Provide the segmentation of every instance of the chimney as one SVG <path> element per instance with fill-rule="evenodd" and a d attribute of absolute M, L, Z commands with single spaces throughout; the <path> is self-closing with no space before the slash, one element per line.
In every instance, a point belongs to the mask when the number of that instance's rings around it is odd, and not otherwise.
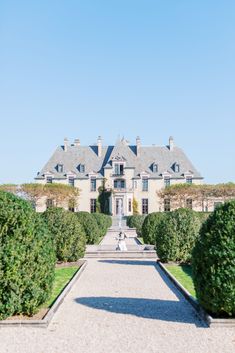
<path fill-rule="evenodd" d="M 174 140 L 172 136 L 170 136 L 169 139 L 169 150 L 172 151 L 174 147 Z"/>
<path fill-rule="evenodd" d="M 98 153 L 98 157 L 101 157 L 102 155 L 102 139 L 100 135 L 97 140 Z"/>
<path fill-rule="evenodd" d="M 75 139 L 74 142 L 74 146 L 79 147 L 80 145 L 80 139 Z"/>
<path fill-rule="evenodd" d="M 68 139 L 66 138 L 64 138 L 64 151 L 66 152 L 68 148 Z"/>
<path fill-rule="evenodd" d="M 141 140 L 139 136 L 137 136 L 136 141 L 136 153 L 137 157 L 139 153 L 139 149 L 141 145 Z"/>

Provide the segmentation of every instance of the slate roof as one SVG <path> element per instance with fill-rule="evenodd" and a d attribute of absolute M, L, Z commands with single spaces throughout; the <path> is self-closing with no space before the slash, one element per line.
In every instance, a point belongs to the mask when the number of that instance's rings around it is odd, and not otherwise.
<path fill-rule="evenodd" d="M 54 178 L 62 179 L 67 177 L 67 175 L 71 173 L 77 178 L 88 178 L 88 173 L 96 173 L 96 177 L 101 178 L 104 176 L 104 168 L 112 168 L 112 161 L 119 160 L 124 160 L 126 168 L 134 168 L 134 174 L 137 179 L 141 173 L 147 173 L 150 178 L 162 178 L 163 173 L 169 173 L 172 178 L 184 178 L 184 173 L 188 173 L 193 175 L 193 178 L 202 178 L 200 174 L 194 167 L 181 148 L 174 146 L 171 151 L 168 146 L 140 146 L 137 153 L 137 146 L 128 144 L 123 138 L 117 142 L 114 146 L 103 146 L 101 158 L 98 155 L 98 146 L 82 146 L 68 145 L 67 150 L 64 149 L 64 145 L 57 148 L 52 156 L 35 179 L 39 179 L 44 178 L 46 173 L 52 173 Z M 63 164 L 63 172 L 60 173 L 57 168 L 58 164 Z M 85 165 L 85 172 L 80 172 L 79 167 L 81 164 Z M 153 164 L 158 164 L 158 172 L 153 172 Z M 174 164 L 179 164 L 180 168 L 179 172 L 174 169 Z"/>

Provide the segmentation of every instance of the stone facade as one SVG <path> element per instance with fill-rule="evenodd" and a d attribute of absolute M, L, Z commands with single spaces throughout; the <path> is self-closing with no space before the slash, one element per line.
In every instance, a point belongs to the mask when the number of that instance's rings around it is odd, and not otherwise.
<path fill-rule="evenodd" d="M 113 191 L 109 203 L 110 214 L 117 215 L 120 211 L 125 215 L 129 215 L 133 214 L 133 200 L 137 200 L 139 213 L 142 214 L 160 211 L 164 211 L 169 205 L 162 203 L 156 193 L 167 185 L 172 185 L 178 183 L 192 183 L 201 184 L 203 179 L 182 150 L 174 144 L 174 139 L 170 137 L 168 145 L 164 146 L 142 146 L 140 138 L 137 137 L 136 144 L 132 145 L 128 143 L 125 139 L 119 140 L 112 146 L 103 146 L 100 136 L 95 145 L 87 146 L 81 146 L 80 142 L 77 138 L 72 145 L 69 144 L 67 139 L 64 140 L 64 144 L 58 147 L 50 159 L 35 179 L 37 183 L 60 183 L 72 185 L 80 189 L 80 195 L 78 199 L 78 208 L 74 211 L 83 211 L 94 212 L 96 208 L 96 201 L 99 194 L 98 190 L 105 178 L 107 188 Z M 42 199 L 37 205 L 37 210 L 41 212 L 46 209 L 46 200 Z M 62 207 L 68 208 L 66 204 Z"/>

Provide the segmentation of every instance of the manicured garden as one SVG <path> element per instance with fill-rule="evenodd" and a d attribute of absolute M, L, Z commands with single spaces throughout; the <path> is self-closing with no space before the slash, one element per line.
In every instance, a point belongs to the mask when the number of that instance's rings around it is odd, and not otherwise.
<path fill-rule="evenodd" d="M 0 191 L 0 320 L 17 315 L 33 316 L 42 308 L 49 307 L 79 267 L 54 268 L 57 262 L 75 262 L 84 256 L 86 244 L 92 244 L 100 241 L 107 231 L 111 224 L 111 217 L 103 214 L 75 213 L 56 207 L 50 208 L 42 214 L 36 213 L 30 202 L 5 191 Z"/>
<path fill-rule="evenodd" d="M 205 214 L 185 208 L 178 209 L 172 212 L 158 213 L 152 213 L 145 217 L 137 215 L 129 217 L 128 224 L 138 229 L 138 235 L 143 237 L 145 243 L 149 243 L 154 244 L 159 258 L 173 275 L 198 301 L 201 306 L 208 312 L 216 317 L 235 317 L 235 204 L 235 200 L 224 203 L 216 208 L 214 212 L 210 214 Z M 176 265 L 170 265 L 173 261 Z"/>

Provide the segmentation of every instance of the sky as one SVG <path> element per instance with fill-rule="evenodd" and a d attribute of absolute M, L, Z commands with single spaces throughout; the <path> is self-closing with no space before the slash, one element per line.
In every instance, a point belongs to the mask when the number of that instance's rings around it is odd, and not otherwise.
<path fill-rule="evenodd" d="M 105 145 L 114 144 L 119 136 L 123 136 L 133 144 L 139 134 L 143 145 L 167 145 L 170 134 L 174 136 L 175 143 L 182 147 L 195 166 L 205 178 L 205 182 L 212 183 L 235 181 L 235 86 L 235 1 L 221 0 L 53 0 L 29 1 L 23 0 L 0 0 L 0 183 L 15 183 L 32 182 L 37 173 L 45 164 L 57 146 L 62 144 L 65 136 L 72 142 L 79 137 L 82 145 L 94 144 L 100 134 Z"/>

